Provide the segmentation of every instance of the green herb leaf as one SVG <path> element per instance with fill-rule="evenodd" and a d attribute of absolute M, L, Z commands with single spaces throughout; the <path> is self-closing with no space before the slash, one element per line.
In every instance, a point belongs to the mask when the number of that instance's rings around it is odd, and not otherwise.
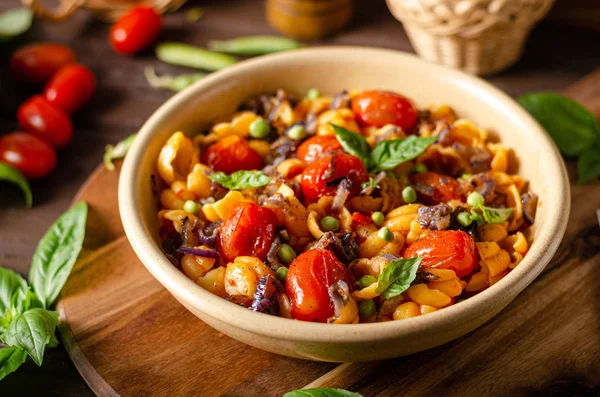
<path fill-rule="evenodd" d="M 174 42 L 166 42 L 159 44 L 156 48 L 156 55 L 159 60 L 169 64 L 213 71 L 219 70 L 235 64 L 237 60 L 235 57 L 228 55 L 207 50 L 203 48 L 197 47 L 182 43 Z"/>
<path fill-rule="evenodd" d="M 86 202 L 80 202 L 60 216 L 49 229 L 39 243 L 34 254 L 29 275 L 29 281 L 45 308 L 51 307 L 58 296 L 69 275 L 82 247 L 84 237 L 88 209 Z"/>
<path fill-rule="evenodd" d="M 260 55 L 296 49 L 302 47 L 302 44 L 292 39 L 279 36 L 258 35 L 241 37 L 229 40 L 216 40 L 208 43 L 208 48 L 215 51 L 233 54 L 246 55 Z"/>
<path fill-rule="evenodd" d="M 0 380 L 16 370 L 26 361 L 27 354 L 24 350 L 16 346 L 11 346 L 9 347 L 5 347 L 0 349 Z"/>
<path fill-rule="evenodd" d="M 337 138 L 343 148 L 346 152 L 359 158 L 364 164 L 366 168 L 371 168 L 371 148 L 365 138 L 358 134 L 350 131 L 342 127 L 330 123 L 334 130 Z"/>
<path fill-rule="evenodd" d="M 567 155 L 580 155 L 600 138 L 600 127 L 593 114 L 576 102 L 563 96 L 553 93 L 542 93 L 531 93 L 520 97 L 518 101 L 542 126 L 549 134 L 563 153 Z"/>
<path fill-rule="evenodd" d="M 0 180 L 8 181 L 19 186 L 25 196 L 26 206 L 30 208 L 32 205 L 32 194 L 28 183 L 24 175 L 19 171 L 15 168 L 5 164 L 0 163 Z"/>
<path fill-rule="evenodd" d="M 113 162 L 114 160 L 123 159 L 126 155 L 136 136 L 136 134 L 132 134 L 125 139 L 117 143 L 115 146 L 111 145 L 107 145 L 105 148 L 105 153 L 103 157 L 103 161 L 106 169 L 110 171 L 114 171 L 116 167 Z"/>
<path fill-rule="evenodd" d="M 577 164 L 578 174 L 578 184 L 583 184 L 600 177 L 600 139 L 599 139 L 589 148 L 582 152 Z"/>
<path fill-rule="evenodd" d="M 282 396 L 284 397 L 363 397 L 362 394 L 349 391 L 341 389 L 333 388 L 315 388 L 313 389 L 304 389 L 292 391 L 287 393 Z"/>
<path fill-rule="evenodd" d="M 0 13 L 0 42 L 5 41 L 9 39 L 20 35 L 26 32 L 31 26 L 33 19 L 33 12 L 28 8 L 18 8 L 14 9 L 10 9 Z"/>
<path fill-rule="evenodd" d="M 37 308 L 29 310 L 13 319 L 7 330 L 2 336 L 3 342 L 11 346 L 16 346 L 22 348 L 34 361 L 39 366 L 42 364 L 45 348 L 50 341 L 58 324 L 58 312 Z"/>
<path fill-rule="evenodd" d="M 402 293 L 408 289 L 411 283 L 415 280 L 417 271 L 422 259 L 420 256 L 415 258 L 399 259 L 391 262 L 384 268 L 378 279 L 378 285 L 375 291 L 387 300 Z"/>
<path fill-rule="evenodd" d="M 231 190 L 238 190 L 248 188 L 256 188 L 261 187 L 270 183 L 271 179 L 263 173 L 259 171 L 237 171 L 230 175 L 229 176 L 222 172 L 218 172 L 208 175 L 210 179 L 218 183 L 222 186 Z"/>
<path fill-rule="evenodd" d="M 162 88 L 177 92 L 186 88 L 207 75 L 204 73 L 183 74 L 176 76 L 166 74 L 161 76 L 156 75 L 153 66 L 149 65 L 145 69 L 144 74 L 147 81 L 154 88 Z"/>
<path fill-rule="evenodd" d="M 375 147 L 371 153 L 371 159 L 376 171 L 389 170 L 394 168 L 400 164 L 413 159 L 422 154 L 427 148 L 430 145 L 437 140 L 437 137 L 420 138 L 412 135 L 404 139 L 385 140 L 381 142 Z"/>
<path fill-rule="evenodd" d="M 8 269 L 0 268 L 0 315 L 4 315 L 14 309 L 16 313 L 14 314 L 19 314 L 27 309 L 27 301 L 28 287 L 26 281 L 18 274 Z M 0 323 L 0 332 L 4 331 L 5 326 Z"/>
<path fill-rule="evenodd" d="M 486 223 L 494 224 L 495 223 L 501 223 L 505 221 L 512 215 L 513 209 L 511 208 L 495 208 L 483 206 L 478 207 L 482 212 L 482 216 Z"/>
<path fill-rule="evenodd" d="M 475 222 L 476 222 L 478 226 L 479 226 L 483 225 L 485 221 L 482 215 L 472 209 L 470 212 L 471 219 Z"/>

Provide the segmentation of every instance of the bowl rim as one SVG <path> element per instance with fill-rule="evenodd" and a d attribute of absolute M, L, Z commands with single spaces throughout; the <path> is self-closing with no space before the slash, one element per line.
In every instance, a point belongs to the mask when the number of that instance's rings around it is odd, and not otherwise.
<path fill-rule="evenodd" d="M 468 322 L 475 317 L 484 317 L 488 311 L 493 311 L 503 294 L 516 296 L 539 275 L 556 251 L 566 230 L 570 208 L 570 188 L 566 168 L 556 147 L 538 123 L 509 96 L 480 78 L 419 59 L 415 55 L 395 50 L 356 46 L 328 46 L 302 49 L 259 57 L 243 61 L 224 70 L 213 73 L 173 96 L 158 108 L 143 125 L 129 151 L 122 168 L 118 187 L 119 210 L 125 232 L 132 247 L 143 264 L 169 292 L 206 315 L 232 326 L 254 333 L 278 339 L 282 338 L 292 341 L 354 343 L 397 338 L 406 335 L 413 335 L 435 327 L 449 327 L 461 322 Z M 202 288 L 188 278 L 167 259 L 146 229 L 141 215 L 136 206 L 139 165 L 153 137 L 154 127 L 173 114 L 196 94 L 256 67 L 273 62 L 297 61 L 316 54 L 329 56 L 350 54 L 354 57 L 396 57 L 398 62 L 405 62 L 443 74 L 486 93 L 507 110 L 527 129 L 537 136 L 536 145 L 553 155 L 543 173 L 552 173 L 558 176 L 554 187 L 556 200 L 543 203 L 555 208 L 549 212 L 556 215 L 545 224 L 522 262 L 498 282 L 468 299 L 425 316 L 419 316 L 401 321 L 355 324 L 329 324 L 298 321 L 251 311 L 228 301 Z M 540 244 L 546 240 L 546 247 Z"/>

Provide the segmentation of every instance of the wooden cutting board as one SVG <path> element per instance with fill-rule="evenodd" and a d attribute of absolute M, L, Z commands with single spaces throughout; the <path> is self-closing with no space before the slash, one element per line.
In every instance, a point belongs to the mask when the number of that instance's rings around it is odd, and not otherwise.
<path fill-rule="evenodd" d="M 90 207 L 84 251 L 65 287 L 58 308 L 61 314 L 60 329 L 64 343 L 78 370 L 95 393 L 102 396 L 247 396 L 276 397 L 288 391 L 305 387 L 340 387 L 359 392 L 366 396 L 574 395 L 593 396 L 600 392 L 600 289 L 600 232 L 596 210 L 600 207 L 600 182 L 596 181 L 585 186 L 572 185 L 572 212 L 565 238 L 553 260 L 542 274 L 510 305 L 491 321 L 464 337 L 434 349 L 406 357 L 377 362 L 337 364 L 313 362 L 279 356 L 244 345 L 214 330 L 189 313 L 145 269 L 129 246 L 119 219 L 117 200 L 118 171 L 109 173 L 100 166 L 82 188 L 74 201 L 86 200 Z M 585 103 L 600 117 L 600 70 L 564 91 L 569 95 Z M 571 181 L 575 180 L 575 164 L 568 164 Z"/>

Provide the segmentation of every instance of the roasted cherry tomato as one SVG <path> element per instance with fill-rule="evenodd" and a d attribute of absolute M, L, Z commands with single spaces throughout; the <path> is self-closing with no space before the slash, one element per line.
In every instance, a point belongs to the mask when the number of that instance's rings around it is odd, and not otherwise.
<path fill-rule="evenodd" d="M 372 222 L 371 218 L 358 212 L 354 212 L 352 215 L 352 221 L 353 225 L 368 225 L 372 224 Z"/>
<path fill-rule="evenodd" d="M 388 124 L 396 125 L 400 127 L 405 131 L 411 131 L 417 123 L 418 113 L 416 108 L 410 100 L 396 93 L 384 91 L 377 91 L 373 90 L 364 92 L 352 99 L 352 109 L 356 117 L 363 125 L 381 127 Z"/>
<path fill-rule="evenodd" d="M 424 268 L 450 269 L 454 271 L 459 278 L 463 277 L 471 273 L 478 259 L 475 243 L 472 237 L 464 231 L 448 230 L 442 231 L 432 231 L 427 234 L 412 244 L 408 246 L 404 253 L 404 258 L 413 258 L 419 256 L 423 257 L 421 264 Z"/>
<path fill-rule="evenodd" d="M 272 210 L 250 202 L 244 202 L 236 205 L 233 211 L 222 223 L 219 230 L 217 242 L 217 247 L 223 261 L 223 266 L 232 261 L 239 256 L 255 256 L 264 261 L 273 242 L 275 237 L 276 227 L 276 218 Z"/>
<path fill-rule="evenodd" d="M 362 162 L 358 157 L 344 153 L 327 155 L 318 159 L 307 167 L 302 174 L 301 179 L 301 186 L 305 201 L 309 203 L 316 202 L 321 196 L 333 196 L 336 194 L 340 180 L 346 177 L 351 183 L 350 193 L 349 197 L 353 197 L 359 194 L 361 190 L 361 184 L 368 180 L 368 175 Z"/>
<path fill-rule="evenodd" d="M 61 108 L 67 113 L 71 113 L 79 109 L 87 103 L 95 91 L 96 81 L 94 74 L 85 66 L 76 64 L 63 66 L 48 83 L 44 91 L 44 95 L 48 101 Z"/>
<path fill-rule="evenodd" d="M 19 107 L 17 114 L 20 126 L 25 131 L 36 135 L 44 139 L 57 149 L 62 148 L 68 144 L 72 138 L 73 134 L 73 130 L 71 121 L 66 113 L 61 109 L 52 104 L 41 96 L 38 95 L 31 98 Z"/>
<path fill-rule="evenodd" d="M 459 183 L 454 178 L 444 175 L 432 172 L 426 172 L 422 173 L 418 173 L 411 176 L 411 180 L 414 185 L 419 197 L 419 201 L 425 204 L 434 205 L 456 199 L 461 201 L 460 187 Z"/>
<path fill-rule="evenodd" d="M 28 179 L 36 179 L 41 178 L 49 174 L 56 167 L 56 155 L 54 149 L 45 141 L 31 134 L 23 132 L 15 132 L 10 134 L 0 137 L 0 161 L 16 168 L 22 172 Z"/>
<path fill-rule="evenodd" d="M 298 148 L 296 153 L 298 158 L 308 163 L 311 163 L 325 153 L 333 152 L 342 149 L 342 147 L 338 140 L 335 136 L 315 136 L 304 141 Z"/>
<path fill-rule="evenodd" d="M 11 72 L 16 79 L 21 82 L 35 84 L 42 84 L 48 81 L 58 70 L 64 66 L 75 62 L 76 58 L 74 52 L 64 45 L 53 43 L 35 43 L 19 48 L 12 56 L 10 66 Z"/>
<path fill-rule="evenodd" d="M 122 54 L 129 55 L 135 54 L 146 48 L 155 42 L 161 31 L 161 17 L 152 7 L 146 6 L 140 6 L 130 10 L 122 16 L 115 22 L 110 31 L 110 42 L 114 50 Z"/>
<path fill-rule="evenodd" d="M 220 171 L 229 174 L 241 170 L 254 170 L 263 168 L 263 160 L 259 154 L 253 149 L 249 145 L 247 141 L 237 136 L 233 135 L 223 138 L 212 145 L 205 151 L 202 157 L 202 162 L 216 171 Z"/>
<path fill-rule="evenodd" d="M 286 293 L 290 300 L 292 317 L 298 320 L 324 322 L 334 315 L 334 306 L 329 294 L 329 287 L 336 282 L 342 280 L 346 282 L 352 291 L 355 282 L 354 277 L 345 265 L 341 263 L 331 251 L 322 249 L 312 249 L 303 253 L 292 262 L 289 268 L 286 279 Z"/>

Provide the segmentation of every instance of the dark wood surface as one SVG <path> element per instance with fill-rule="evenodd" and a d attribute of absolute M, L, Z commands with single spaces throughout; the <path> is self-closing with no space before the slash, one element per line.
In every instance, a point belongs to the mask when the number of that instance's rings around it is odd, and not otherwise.
<path fill-rule="evenodd" d="M 37 22 L 29 36 L 33 40 L 52 40 L 70 45 L 76 52 L 80 61 L 96 71 L 99 83 L 99 89 L 92 102 L 74 118 L 75 138 L 71 145 L 59 154 L 59 164 L 54 173 L 46 179 L 33 184 L 34 209 L 22 210 L 19 192 L 5 184 L 0 185 L 0 264 L 26 275 L 37 241 L 57 215 L 67 208 L 75 193 L 100 161 L 105 145 L 116 141 L 136 131 L 150 114 L 172 94 L 150 88 L 144 80 L 143 69 L 149 63 L 156 64 L 158 72 L 177 73 L 180 69 L 160 64 L 150 52 L 133 58 L 116 55 L 111 51 L 107 38 L 109 26 L 95 20 L 87 13 L 80 13 L 73 20 L 59 25 Z M 600 65 L 600 31 L 561 25 L 556 19 L 541 24 L 533 33 L 522 60 L 509 70 L 488 80 L 514 97 L 535 90 L 562 90 Z M 205 9 L 205 16 L 197 23 L 188 23 L 181 12 L 166 17 L 163 38 L 202 45 L 208 40 L 250 34 L 273 33 L 265 22 L 262 2 L 258 0 L 191 1 Z M 0 395 L 21 396 L 45 395 L 54 396 L 83 396 L 92 394 L 78 374 L 63 348 L 50 351 L 40 369 L 29 361 L 19 371 L 0 382 Z M 342 33 L 321 43 L 364 45 L 412 51 L 402 27 L 388 12 L 383 1 L 364 0 L 357 2 L 355 22 Z M 9 132 L 17 128 L 14 114 L 17 106 L 32 92 L 14 85 L 6 70 L 6 57 L 2 54 L 0 64 L 0 133 Z M 0 0 L 0 9 L 18 6 L 18 0 Z"/>

